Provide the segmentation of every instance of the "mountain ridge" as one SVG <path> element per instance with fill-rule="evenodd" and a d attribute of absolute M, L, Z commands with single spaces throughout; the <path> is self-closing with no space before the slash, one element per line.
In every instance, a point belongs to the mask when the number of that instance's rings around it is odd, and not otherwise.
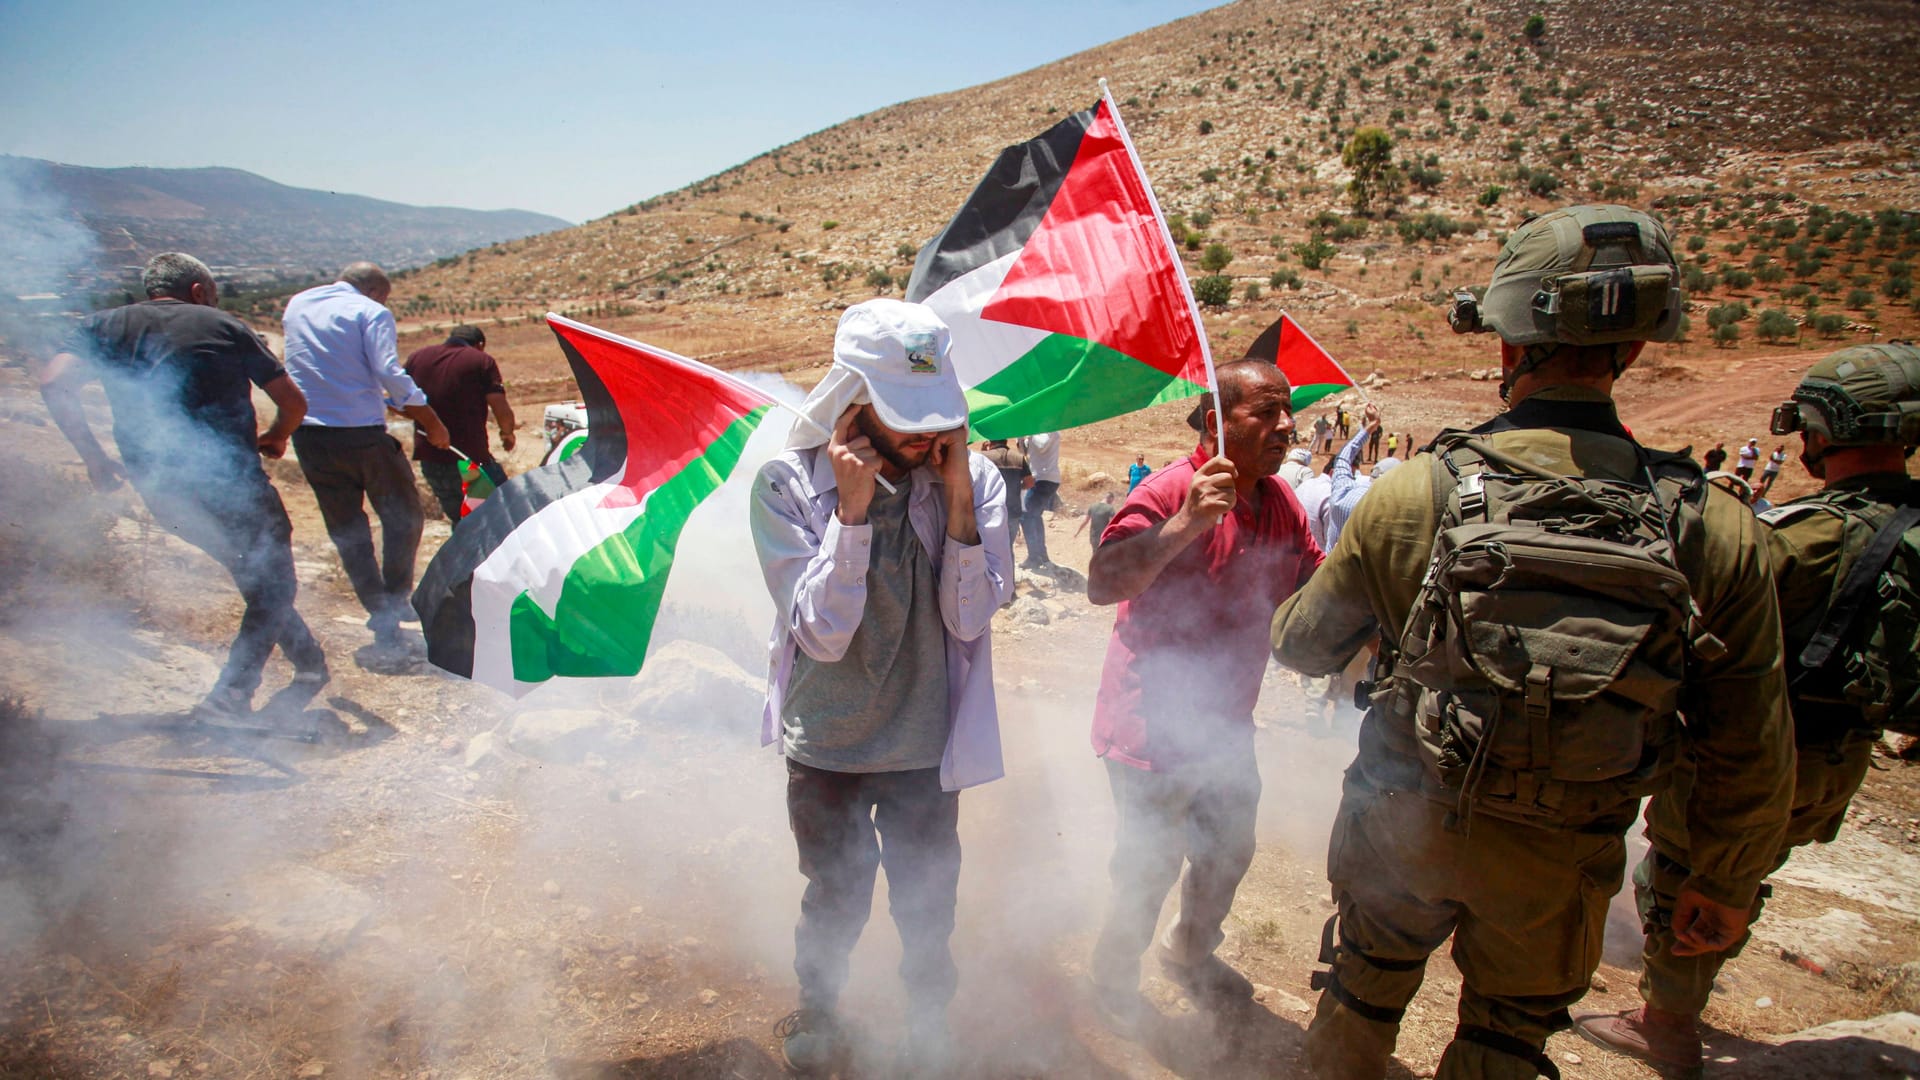
<path fill-rule="evenodd" d="M 233 167 L 156 168 L 147 166 L 91 167 L 0 154 L 0 176 L 10 188 L 11 207 L 0 203 L 0 213 L 55 215 L 81 222 L 93 237 L 95 250 L 70 269 L 84 286 L 115 282 L 158 250 L 186 250 L 215 266 L 225 280 L 256 286 L 326 275 L 357 259 L 370 259 L 397 270 L 420 265 L 473 248 L 570 226 L 564 219 L 524 210 L 485 210 L 404 204 L 363 195 L 297 187 Z"/>

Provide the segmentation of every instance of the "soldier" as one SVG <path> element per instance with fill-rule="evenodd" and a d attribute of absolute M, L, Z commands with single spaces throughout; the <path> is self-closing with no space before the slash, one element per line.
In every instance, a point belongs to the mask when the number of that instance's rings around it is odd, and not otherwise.
<path fill-rule="evenodd" d="M 1688 715 L 1686 742 L 1700 773 L 1687 807 L 1696 845 L 1693 873 L 1680 885 L 1675 922 L 1688 950 L 1722 950 L 1737 941 L 1788 814 L 1790 747 L 1772 582 L 1754 517 L 1682 456 L 1639 448 L 1616 416 L 1610 389 L 1649 340 L 1672 340 L 1683 303 L 1669 239 L 1652 217 L 1621 206 L 1575 206 L 1526 222 L 1505 243 L 1483 302 L 1460 292 L 1450 317 L 1456 329 L 1500 334 L 1505 413 L 1467 433 L 1443 433 L 1429 450 L 1378 480 L 1316 576 L 1275 614 L 1272 643 L 1280 661 L 1309 675 L 1336 672 L 1378 634 L 1376 680 L 1330 842 L 1329 875 L 1338 913 L 1323 937 L 1320 1003 L 1306 1038 L 1307 1058 L 1317 1077 L 1377 1080 L 1385 1074 L 1404 1010 L 1421 983 L 1427 956 L 1449 937 L 1463 980 L 1456 1033 L 1438 1068 L 1437 1078 L 1559 1076 L 1542 1048 L 1586 989 L 1600 957 L 1608 899 L 1621 886 L 1627 831 L 1642 797 L 1663 786 L 1683 745 L 1675 711 Z"/>
<path fill-rule="evenodd" d="M 1839 832 L 1849 802 L 1861 784 L 1883 726 L 1912 727 L 1916 719 L 1915 565 L 1920 556 L 1910 529 L 1920 518 L 1920 485 L 1908 477 L 1905 460 L 1920 442 L 1920 413 L 1902 411 L 1920 400 L 1920 349 L 1904 344 L 1852 346 L 1817 362 L 1773 418 L 1773 434 L 1801 433 L 1803 463 L 1824 489 L 1763 513 L 1782 617 L 1796 758 L 1791 821 L 1768 866 L 1777 870 L 1800 845 L 1831 842 Z M 1721 953 L 1693 954 L 1677 945 L 1672 927 L 1675 892 L 1696 862 L 1689 849 L 1685 794 L 1690 776 L 1682 772 L 1669 796 L 1655 797 L 1647 812 L 1650 849 L 1633 876 L 1647 937 L 1640 989 L 1646 1005 L 1629 1013 L 1580 1016 L 1576 1026 L 1591 1041 L 1673 1071 L 1698 1070 L 1703 1063 L 1697 1022 L 1722 963 L 1738 953 L 1745 939 Z M 1845 626 L 1869 596 L 1877 612 L 1871 626 Z M 1763 900 L 1755 899 L 1750 918 L 1759 917 Z"/>

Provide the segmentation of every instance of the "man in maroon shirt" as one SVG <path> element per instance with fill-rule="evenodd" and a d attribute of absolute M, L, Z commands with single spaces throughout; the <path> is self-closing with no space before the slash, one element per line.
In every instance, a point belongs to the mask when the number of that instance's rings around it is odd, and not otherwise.
<path fill-rule="evenodd" d="M 1201 410 L 1202 441 L 1191 457 L 1153 474 L 1133 490 L 1106 530 L 1089 570 L 1088 596 L 1096 604 L 1120 603 L 1095 710 L 1092 743 L 1106 763 L 1118 813 L 1110 908 L 1090 966 L 1096 1002 L 1116 1026 L 1131 1027 L 1145 1012 L 1138 990 L 1140 957 L 1148 947 L 1167 891 L 1187 863 L 1178 918 L 1162 940 L 1161 958 L 1169 973 L 1205 1005 L 1225 1006 L 1252 997 L 1251 983 L 1215 955 L 1235 892 L 1251 861 L 1260 781 L 1254 756 L 1252 714 L 1268 659 L 1268 628 L 1277 605 L 1308 580 L 1322 559 L 1297 498 L 1274 474 L 1290 449 L 1293 424 L 1288 381 L 1272 363 L 1240 359 L 1217 371 L 1225 438 L 1225 456 L 1214 456 L 1220 412 Z"/>
<path fill-rule="evenodd" d="M 516 447 L 515 420 L 496 361 L 484 351 L 485 335 L 477 326 L 463 325 L 453 327 L 446 342 L 414 351 L 406 360 L 405 371 L 426 394 L 430 405 L 446 426 L 453 446 L 485 471 L 496 485 L 504 482 L 507 476 L 490 451 L 486 428 L 487 415 L 490 410 L 499 426 L 501 447 L 509 453 Z M 458 522 L 464 497 L 458 454 L 434 446 L 416 430 L 413 454 L 427 483 L 450 521 Z"/>

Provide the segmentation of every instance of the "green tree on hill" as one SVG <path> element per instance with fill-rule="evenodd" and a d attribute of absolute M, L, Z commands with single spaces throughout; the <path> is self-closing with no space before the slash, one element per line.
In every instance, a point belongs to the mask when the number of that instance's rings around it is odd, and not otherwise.
<path fill-rule="evenodd" d="M 1392 140 L 1385 130 L 1377 127 L 1364 127 L 1355 132 L 1343 151 L 1342 162 L 1353 174 L 1347 188 L 1356 213 L 1367 213 L 1377 195 L 1397 189 L 1399 181 L 1398 171 L 1392 164 Z"/>

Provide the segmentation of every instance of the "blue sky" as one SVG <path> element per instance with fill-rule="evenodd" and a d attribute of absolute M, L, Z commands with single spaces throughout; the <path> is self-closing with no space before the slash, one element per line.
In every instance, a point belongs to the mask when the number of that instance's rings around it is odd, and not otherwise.
<path fill-rule="evenodd" d="M 0 151 L 85 165 L 233 166 L 293 184 L 422 204 L 531 209 L 581 221 L 708 175 L 775 146 L 887 104 L 994 80 L 1214 5 L 1203 0 L 985 0 L 950 4 L 765 2 L 579 3 L 566 0 L 499 5 L 441 2 L 286 4 L 224 2 L 166 6 L 40 0 L 0 0 Z"/>

